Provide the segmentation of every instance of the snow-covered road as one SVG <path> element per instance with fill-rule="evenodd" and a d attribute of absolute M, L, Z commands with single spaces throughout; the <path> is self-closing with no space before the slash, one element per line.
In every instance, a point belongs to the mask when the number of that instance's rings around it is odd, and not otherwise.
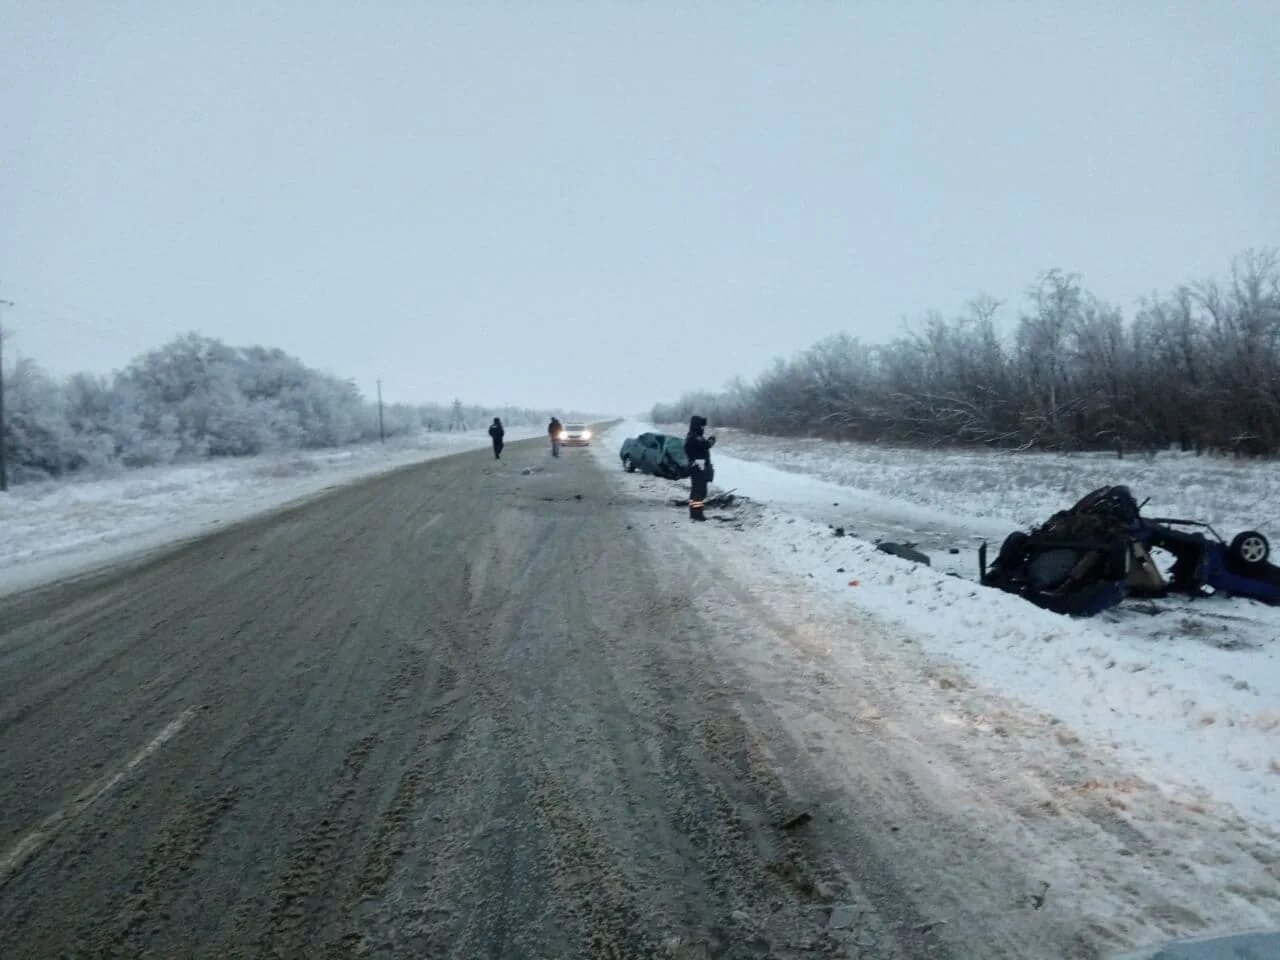
<path fill-rule="evenodd" d="M 463 767 L 415 735 L 437 721 L 430 693 L 437 675 L 447 702 L 476 712 L 478 792 L 445 791 L 450 801 L 490 795 L 486 777 L 511 765 L 488 756 L 495 702 L 519 705 L 506 722 L 517 757 L 573 757 L 604 730 L 606 748 L 547 795 L 575 816 L 537 825 L 537 836 L 580 840 L 582 822 L 625 823 L 605 807 L 581 820 L 592 796 L 643 814 L 643 831 L 679 821 L 670 855 L 637 858 L 650 888 L 706 909 L 707 885 L 692 894 L 649 872 L 657 861 L 687 880 L 689 835 L 739 829 L 743 769 L 781 770 L 753 817 L 772 839 L 740 845 L 746 870 L 728 873 L 718 853 L 712 876 L 731 900 L 754 871 L 767 895 L 730 913 L 741 926 L 778 922 L 776 880 L 809 875 L 759 855 L 775 843 L 778 816 L 813 811 L 806 842 L 824 846 L 857 883 L 829 917 L 859 917 L 849 936 L 958 943 L 949 956 L 1098 956 L 1097 943 L 1123 948 L 1184 936 L 1280 925 L 1279 700 L 1272 610 L 1224 600 L 1081 622 L 1057 617 L 963 578 L 880 554 L 866 538 L 879 531 L 962 550 L 954 561 L 972 560 L 974 538 L 1000 534 L 1011 521 L 958 470 L 930 504 L 924 486 L 938 476 L 924 453 L 898 470 L 896 491 L 774 468 L 767 439 L 726 435 L 716 453 L 721 482 L 746 496 L 724 521 L 695 525 L 667 503 L 688 487 L 619 472 L 617 445 L 640 424 L 621 424 L 592 446 L 551 462 L 543 444 L 495 464 L 484 455 L 382 480 L 180 551 L 172 563 L 110 577 L 117 614 L 49 625 L 22 612 L 23 602 L 62 618 L 80 583 L 11 599 L 9 623 L 32 640 L 9 649 L 49 657 L 10 684 L 32 698 L 63 697 L 49 717 L 121 709 L 145 739 L 198 702 L 221 704 L 223 722 L 253 725 L 262 714 L 220 693 L 260 694 L 291 736 L 329 728 L 295 722 L 307 714 L 356 723 L 404 709 L 414 722 L 391 725 L 455 777 Z M 99 561 L 287 503 L 362 476 L 485 444 L 477 435 L 382 448 L 217 463 L 24 490 L 0 511 L 8 578 Z M 593 775 L 623 757 L 643 786 L 656 764 L 676 762 L 708 771 L 707 747 L 730 759 L 722 809 L 669 788 L 620 794 L 616 778 Z M 142 791 L 175 819 L 159 836 L 201 846 L 212 821 L 162 792 Z M 376 855 L 408 823 L 393 803 L 386 820 L 342 801 L 356 831 L 399 822 L 365 847 Z M 468 809 L 428 820 L 428 835 L 461 823 L 457 842 L 420 848 L 480 852 Z M 115 672 L 129 662 L 149 695 L 136 703 L 165 706 L 153 719 L 114 691 Z M 298 706 L 299 687 L 356 694 L 352 709 Z M 374 569 L 379 591 L 343 595 L 345 568 Z M 420 603 L 427 559 L 434 567 L 447 602 Z M 627 713 L 614 717 L 625 678 L 646 677 Z M 95 702 L 61 679 L 66 673 L 114 694 Z M 166 773 L 158 782 L 205 795 L 213 785 Z M 1038 462 L 1028 459 L 1014 503 L 1031 498 Z M 210 672 L 209 651 L 227 651 L 234 682 Z M 504 801 L 494 836 L 509 851 L 512 807 Z M 520 737 L 545 727 L 557 750 L 532 750 Z M 403 931 L 398 892 L 379 921 Z M 719 664 L 699 689 L 690 656 Z M 56 755 L 41 742 L 15 738 L 40 763 Z M 493 698 L 502 672 L 516 679 L 518 696 Z M 200 742 L 183 753 L 197 762 L 224 755 Z M 573 601 L 535 606 L 568 581 Z M 175 687 L 168 682 L 176 650 L 187 659 Z M 418 656 L 465 659 L 418 670 Z M 182 734 L 226 735 L 207 720 Z M 287 769 L 255 758 L 241 773 Z M 331 665 L 345 655 L 364 686 Z M 270 619 L 244 634 L 242 612 Z M 292 868 L 283 867 L 281 897 L 292 898 Z M 316 746 L 293 751 L 310 773 Z M 413 793 L 445 773 L 410 777 Z M 37 713 L 30 728 L 61 743 Z M 198 618 L 186 594 L 207 590 Z M 370 768 L 389 776 L 405 766 L 381 761 Z M 968 483 L 973 512 L 954 507 Z M 619 473 L 602 479 L 588 457 Z M 168 623 L 189 624 L 183 645 Z M 56 910 L 46 930 L 67 932 Z M 103 856 L 108 873 L 129 858 Z M 258 737 L 232 737 L 255 753 Z M 265 689 L 243 679 L 276 676 Z M 1076 490 L 1044 494 L 1069 503 Z M 599 849 L 630 849 L 625 837 Z M 255 538 L 269 527 L 288 538 Z M 749 716 L 750 734 L 732 733 Z"/>

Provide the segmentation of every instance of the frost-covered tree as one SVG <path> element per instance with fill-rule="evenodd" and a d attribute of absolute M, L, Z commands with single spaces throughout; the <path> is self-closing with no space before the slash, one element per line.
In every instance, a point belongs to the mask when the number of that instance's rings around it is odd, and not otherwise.
<path fill-rule="evenodd" d="M 721 423 L 770 432 L 916 444 L 972 444 L 1045 449 L 1154 449 L 1178 443 L 1183 449 L 1228 451 L 1244 455 L 1280 454 L 1280 258 L 1273 252 L 1247 254 L 1235 261 L 1229 281 L 1203 281 L 1145 301 L 1132 321 L 1084 289 L 1078 277 L 1056 269 L 1043 274 L 1030 289 L 1010 335 L 1001 336 L 997 323 L 1000 304 L 990 296 L 977 298 L 954 320 L 934 314 L 888 343 L 869 348 L 846 336 L 831 337 L 786 360 L 778 360 L 749 385 L 738 381 L 721 395 L 691 394 L 652 410 L 658 422 L 680 421 L 696 410 Z"/>
<path fill-rule="evenodd" d="M 22 359 L 4 377 L 4 395 L 6 461 L 10 477 L 15 483 L 41 476 L 56 476 L 74 468 L 68 442 L 71 432 L 66 418 L 63 398 L 56 382 L 31 359 Z"/>
<path fill-rule="evenodd" d="M 86 469 L 149 466 L 207 457 L 248 455 L 271 449 L 325 448 L 379 438 L 378 408 L 362 396 L 354 382 L 315 370 L 279 349 L 256 346 L 237 348 L 193 332 L 140 356 L 112 378 L 80 373 L 59 384 L 28 359 L 5 371 L 6 443 L 11 478 L 18 482 Z M 448 423 L 445 406 L 393 404 L 383 410 L 383 424 L 389 438 Z M 545 421 L 546 413 L 524 409 L 465 406 L 467 418 L 483 424 L 496 415 L 506 417 L 510 425 Z"/>

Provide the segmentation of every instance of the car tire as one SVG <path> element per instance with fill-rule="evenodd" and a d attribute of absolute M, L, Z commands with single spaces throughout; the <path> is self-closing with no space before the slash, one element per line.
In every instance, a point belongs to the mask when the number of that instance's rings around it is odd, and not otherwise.
<path fill-rule="evenodd" d="M 635 472 L 636 467 L 631 457 L 628 455 L 622 458 L 623 467 L 626 472 L 631 473 Z"/>
<path fill-rule="evenodd" d="M 1230 555 L 1244 565 L 1250 567 L 1263 565 L 1267 562 L 1270 552 L 1269 543 L 1264 535 L 1259 532 L 1250 530 L 1239 533 L 1232 541 L 1229 548 Z"/>

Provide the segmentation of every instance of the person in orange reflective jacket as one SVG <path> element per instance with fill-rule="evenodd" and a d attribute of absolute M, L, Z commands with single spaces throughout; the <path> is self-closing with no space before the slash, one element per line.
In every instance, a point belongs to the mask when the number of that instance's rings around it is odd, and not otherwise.
<path fill-rule="evenodd" d="M 684 448 L 690 467 L 691 489 L 689 504 L 690 519 L 696 521 L 705 521 L 704 508 L 709 484 L 714 478 L 714 470 L 710 457 L 710 451 L 715 442 L 715 436 L 708 437 L 704 436 L 707 420 L 704 416 L 693 415 L 690 421 L 689 431 L 685 439 Z"/>

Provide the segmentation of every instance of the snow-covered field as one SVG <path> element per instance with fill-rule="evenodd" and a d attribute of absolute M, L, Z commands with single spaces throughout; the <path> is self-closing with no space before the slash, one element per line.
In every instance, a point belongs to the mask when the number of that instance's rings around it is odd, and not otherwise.
<path fill-rule="evenodd" d="M 1139 501 L 1150 498 L 1143 512 L 1150 516 L 1174 516 L 1210 522 L 1226 537 L 1246 527 L 1274 532 L 1280 542 L 1280 465 L 1272 461 L 1250 461 L 1168 452 L 1149 457 L 1091 453 L 1069 455 L 980 451 L 926 451 L 807 439 L 779 439 L 733 430 L 717 430 L 719 449 L 738 460 L 761 462 L 782 470 L 820 478 L 870 494 L 878 494 L 946 516 L 964 517 L 966 525 L 1005 531 L 1038 523 L 1094 488 L 1117 483 L 1129 485 Z"/>
<path fill-rule="evenodd" d="M 1271 829 L 1280 829 L 1280 610 L 1247 600 L 1218 598 L 1129 603 L 1101 618 L 1077 620 L 1056 615 L 976 583 L 976 543 L 1042 520 L 1099 485 L 1127 482 L 1139 498 L 1151 497 L 1146 513 L 1208 519 L 1226 536 L 1249 526 L 1280 536 L 1280 471 L 1273 465 L 1171 455 L 1151 460 L 895 450 L 808 440 L 789 441 L 718 430 L 717 484 L 754 500 L 741 543 L 757 564 L 802 579 L 834 616 L 876 618 L 942 668 L 959 672 L 969 682 L 1038 710 L 1180 802 L 1237 813 Z M 883 538 L 915 541 L 934 559 L 931 568 L 879 553 L 871 541 Z M 623 437 L 651 428 L 635 422 L 618 425 L 605 439 L 601 455 L 611 460 Z M 835 537 L 834 526 L 845 526 L 850 536 Z"/>
<path fill-rule="evenodd" d="M 453 433 L 430 433 L 391 441 L 323 451 L 300 451 L 125 471 L 110 477 L 19 485 L 0 499 L 0 593 L 26 588 L 57 577 L 70 575 L 230 523 L 386 470 L 489 445 L 484 430 Z M 542 428 L 508 429 L 508 442 L 544 434 Z"/>

